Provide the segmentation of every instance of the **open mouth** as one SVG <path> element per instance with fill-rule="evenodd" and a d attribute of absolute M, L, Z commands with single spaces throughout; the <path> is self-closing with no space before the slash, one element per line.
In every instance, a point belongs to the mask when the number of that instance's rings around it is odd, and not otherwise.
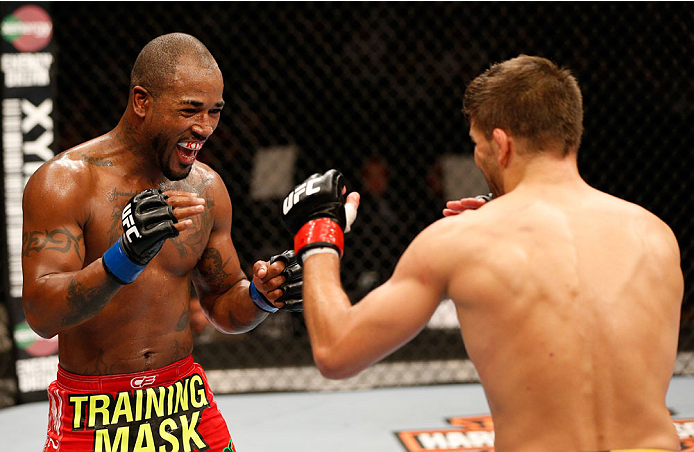
<path fill-rule="evenodd" d="M 189 165 L 193 163 L 196 159 L 198 153 L 203 146 L 204 142 L 198 141 L 189 141 L 187 142 L 181 142 L 177 143 L 177 149 L 178 155 L 182 162 Z"/>

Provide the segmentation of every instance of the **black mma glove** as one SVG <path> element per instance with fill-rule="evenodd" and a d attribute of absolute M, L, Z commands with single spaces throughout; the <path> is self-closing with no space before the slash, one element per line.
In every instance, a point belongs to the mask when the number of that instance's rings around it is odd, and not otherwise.
<path fill-rule="evenodd" d="M 303 312 L 303 306 L 302 292 L 303 282 L 303 270 L 296 257 L 294 251 L 288 250 L 280 254 L 272 257 L 269 261 L 270 265 L 278 261 L 284 262 L 285 267 L 279 276 L 283 276 L 287 279 L 279 288 L 284 294 L 275 301 L 283 301 L 286 305 L 281 309 L 292 312 Z M 273 313 L 280 310 L 264 296 L 257 289 L 251 282 L 250 291 L 252 301 L 262 310 Z"/>
<path fill-rule="evenodd" d="M 297 185 L 284 200 L 282 208 L 282 216 L 284 224 L 294 236 L 294 248 L 302 263 L 306 251 L 316 248 L 332 248 L 342 257 L 344 246 L 344 231 L 347 226 L 347 221 L 345 211 L 345 198 L 342 192 L 345 186 L 343 174 L 332 168 L 323 174 L 314 174 L 301 184 Z"/>
<path fill-rule="evenodd" d="M 292 250 L 287 250 L 270 258 L 270 266 L 278 261 L 284 262 L 284 270 L 278 275 L 286 277 L 286 281 L 279 287 L 282 292 L 282 296 L 275 301 L 283 301 L 284 305 L 283 310 L 291 312 L 302 312 L 304 308 L 302 295 L 304 271 Z M 252 282 L 249 288 L 251 298 L 257 307 L 267 312 L 276 312 L 280 309 L 272 303 L 261 293 L 258 290 Z"/>
<path fill-rule="evenodd" d="M 294 251 L 288 250 L 280 254 L 272 257 L 270 261 L 271 266 L 275 261 L 281 261 L 285 263 L 285 269 L 279 274 L 286 277 L 286 281 L 280 287 L 284 294 L 276 301 L 281 301 L 285 302 L 285 310 L 292 312 L 303 312 L 303 306 L 302 292 L 303 284 L 303 269 L 298 261 Z"/>
<path fill-rule="evenodd" d="M 167 197 L 157 189 L 147 189 L 137 194 L 129 200 L 122 212 L 122 224 L 124 232 L 118 241 L 105 252 L 102 261 L 106 272 L 122 284 L 128 284 L 133 282 L 160 250 L 165 240 L 180 235 L 174 226 L 177 221 L 172 208 L 166 202 Z"/>

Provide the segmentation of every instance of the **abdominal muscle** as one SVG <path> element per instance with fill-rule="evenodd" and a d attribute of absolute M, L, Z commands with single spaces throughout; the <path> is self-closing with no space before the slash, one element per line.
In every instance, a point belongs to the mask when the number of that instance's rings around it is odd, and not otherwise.
<path fill-rule="evenodd" d="M 144 272 L 136 282 L 121 289 L 98 315 L 85 323 L 59 333 L 59 356 L 61 367 L 67 371 L 82 375 L 100 375 L 130 373 L 159 368 L 184 358 L 192 352 L 193 340 L 189 316 L 190 302 L 189 283 L 186 277 L 169 277 L 164 280 L 159 272 Z"/>

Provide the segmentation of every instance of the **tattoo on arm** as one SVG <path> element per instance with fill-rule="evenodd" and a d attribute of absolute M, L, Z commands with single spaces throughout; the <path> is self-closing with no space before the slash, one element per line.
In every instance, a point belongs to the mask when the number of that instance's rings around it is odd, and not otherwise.
<path fill-rule="evenodd" d="M 63 227 L 49 231 L 32 231 L 23 233 L 23 256 L 26 257 L 30 256 L 31 252 L 39 252 L 45 250 L 54 250 L 64 254 L 69 252 L 74 249 L 78 257 L 83 261 L 83 258 L 80 253 L 80 243 L 83 239 L 83 234 L 79 234 L 78 236 L 74 236 L 68 229 Z"/>
<path fill-rule="evenodd" d="M 221 255 L 217 249 L 213 248 L 209 248 L 203 252 L 201 259 L 200 272 L 201 276 L 206 280 L 208 284 L 212 286 L 214 291 L 221 292 L 229 289 L 232 285 L 224 281 L 231 275 L 225 271 L 225 267 L 229 260 L 223 263 Z"/>
<path fill-rule="evenodd" d="M 72 277 L 68 284 L 68 290 L 66 299 L 67 303 L 70 308 L 70 313 L 62 318 L 62 326 L 69 326 L 79 323 L 92 317 L 99 313 L 111 298 L 107 294 L 108 289 L 100 287 L 87 287 L 77 281 Z"/>

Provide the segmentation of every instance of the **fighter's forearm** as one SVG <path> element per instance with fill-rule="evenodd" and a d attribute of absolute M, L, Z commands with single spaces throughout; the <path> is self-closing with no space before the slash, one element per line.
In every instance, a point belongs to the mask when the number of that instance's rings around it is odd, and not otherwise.
<path fill-rule="evenodd" d="M 96 316 L 103 309 L 122 286 L 106 274 L 100 258 L 80 271 L 48 274 L 37 278 L 32 282 L 25 281 L 22 300 L 28 323 L 36 333 L 45 338 L 53 337 L 62 330 L 78 325 Z"/>
<path fill-rule="evenodd" d="M 364 368 L 361 363 L 357 353 L 352 353 L 349 344 L 348 330 L 351 305 L 350 300 L 342 288 L 340 278 L 340 261 L 336 254 L 319 254 L 309 257 L 304 263 L 304 314 L 310 338 L 315 363 L 323 375 L 329 378 L 344 378 L 355 374 Z"/>
<path fill-rule="evenodd" d="M 217 329 L 228 334 L 234 334 L 243 333 L 252 330 L 268 316 L 268 313 L 258 309 L 251 300 L 249 293 L 249 280 L 242 279 L 222 293 L 210 294 L 201 298 L 201 304 L 206 310 L 210 320 Z"/>

